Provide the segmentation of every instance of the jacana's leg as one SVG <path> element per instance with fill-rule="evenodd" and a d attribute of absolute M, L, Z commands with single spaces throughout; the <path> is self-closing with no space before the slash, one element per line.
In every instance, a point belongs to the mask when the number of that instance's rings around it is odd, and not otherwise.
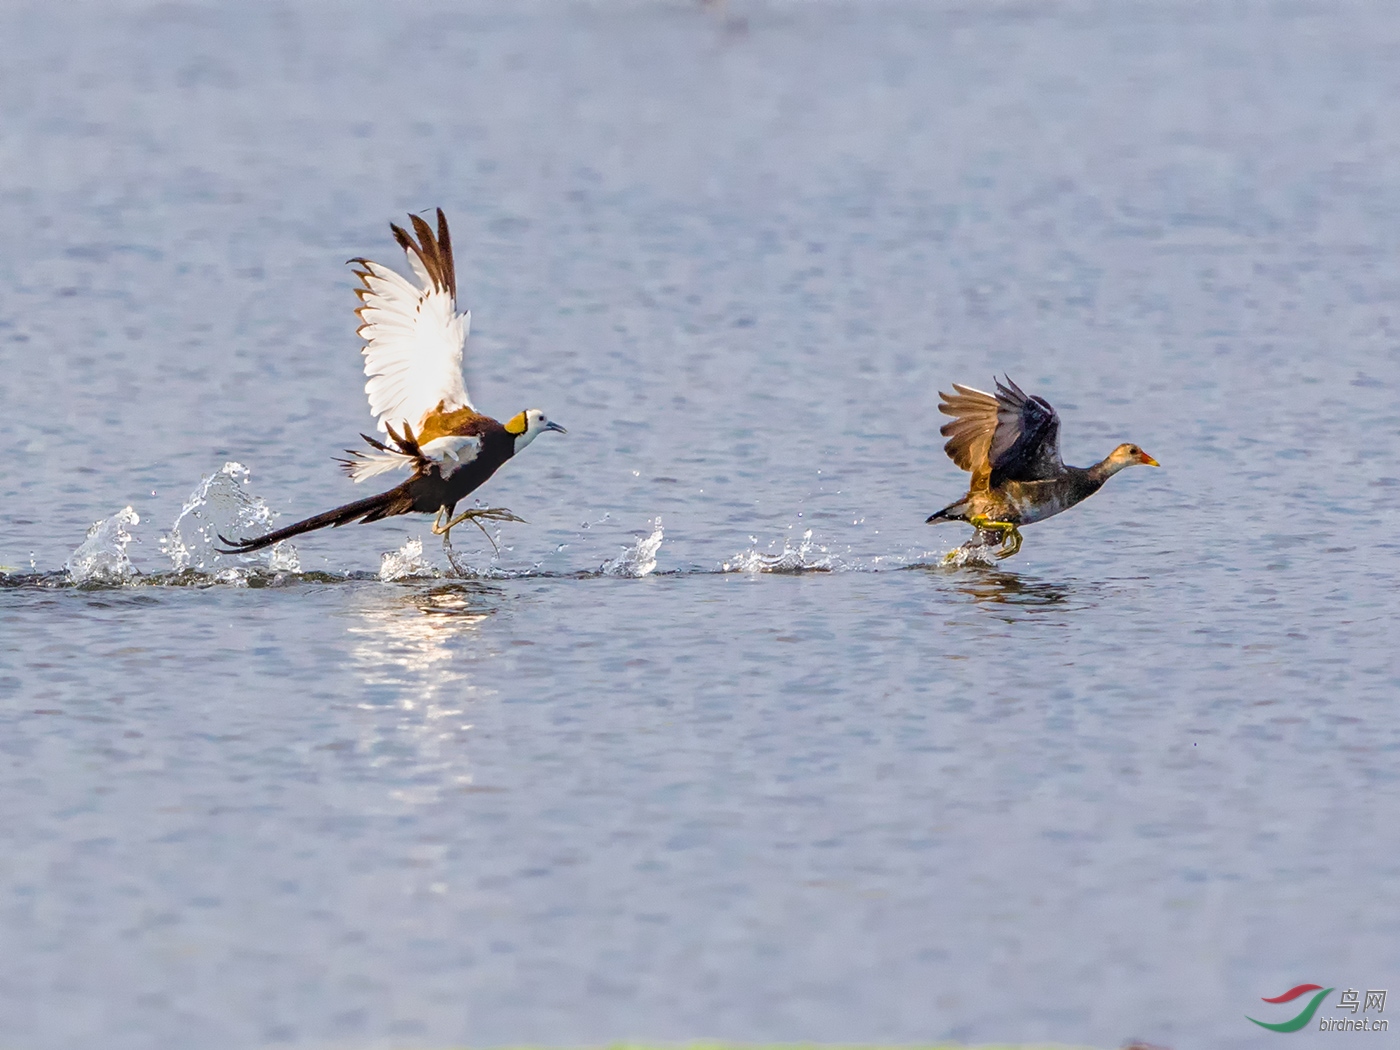
<path fill-rule="evenodd" d="M 447 516 L 447 508 L 444 506 L 439 508 L 431 530 L 433 534 L 443 536 L 444 549 L 451 551 L 450 532 L 456 522 L 449 521 L 444 525 L 444 521 Z"/>
<path fill-rule="evenodd" d="M 451 518 L 446 524 L 445 529 L 450 529 L 463 522 L 471 519 L 474 514 L 470 511 L 466 511 Z"/>
<path fill-rule="evenodd" d="M 462 512 L 450 520 L 446 527 L 451 528 L 465 521 L 471 520 L 479 524 L 478 519 L 501 521 L 525 522 L 524 520 L 505 508 L 474 508 Z"/>
<path fill-rule="evenodd" d="M 497 553 L 500 551 L 495 542 L 478 519 L 480 515 L 478 511 L 469 510 L 457 515 L 449 520 L 443 529 L 444 535 L 448 534 L 453 527 L 466 521 L 471 521 L 482 531 Z"/>
<path fill-rule="evenodd" d="M 449 532 L 453 527 L 469 520 L 479 528 L 499 555 L 499 548 L 494 539 L 482 524 L 482 519 L 497 521 L 508 521 L 524 523 L 524 520 L 505 508 L 474 508 L 462 512 L 449 520 L 441 529 L 435 526 L 434 531 Z"/>
<path fill-rule="evenodd" d="M 485 528 L 482 524 L 477 515 L 471 515 L 467 519 L 472 521 L 472 523 L 476 525 L 492 545 L 494 553 L 499 557 L 499 548 L 495 540 Z"/>

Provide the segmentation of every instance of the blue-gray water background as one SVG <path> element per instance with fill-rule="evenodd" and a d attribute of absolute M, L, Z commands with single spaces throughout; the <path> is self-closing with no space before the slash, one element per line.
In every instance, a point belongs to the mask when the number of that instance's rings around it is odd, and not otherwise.
<path fill-rule="evenodd" d="M 1396 497 L 1400 494 L 1400 8 L 1386 3 L 735 3 L 721 10 L 683 4 L 11 3 L 0 9 L 0 562 L 14 569 L 0 597 L 0 1045 L 33 1048 L 407 1047 L 642 1038 L 1055 1040 L 1112 1047 L 1135 1035 L 1180 1049 L 1275 1046 L 1244 1018 L 1292 1016 L 1258 1001 L 1300 983 L 1400 990 L 1400 875 Z M 542 438 L 482 492 L 530 521 L 504 528 L 501 559 L 462 529 L 458 551 L 496 579 L 379 581 L 380 556 L 428 534 L 418 518 L 317 534 L 297 543 L 303 571 L 271 585 L 61 587 L 63 566 L 94 520 L 134 507 L 132 562 L 149 578 L 172 568 L 158 541 L 200 479 L 236 459 L 284 523 L 359 495 L 330 460 L 368 427 L 347 257 L 402 263 L 386 222 L 440 204 L 452 219 L 462 300 L 474 310 L 468 381 L 480 408 L 499 417 L 539 405 L 571 430 Z M 966 482 L 941 452 L 935 391 L 1004 371 L 1060 409 L 1066 459 L 1083 464 L 1132 439 L 1164 464 L 1123 473 L 1085 506 L 1027 531 L 1024 553 L 996 570 L 924 568 L 967 533 L 921 523 Z M 665 530 L 655 574 L 585 576 L 655 528 Z M 786 550 L 787 563 L 831 568 L 789 576 L 748 571 Z"/>

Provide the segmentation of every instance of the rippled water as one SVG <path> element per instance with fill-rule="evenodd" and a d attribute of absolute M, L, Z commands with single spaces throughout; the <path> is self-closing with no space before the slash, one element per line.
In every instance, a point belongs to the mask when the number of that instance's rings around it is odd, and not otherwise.
<path fill-rule="evenodd" d="M 1400 12 L 1369 3 L 746 4 L 719 9 L 659 4 L 10 4 L 0 11 L 0 221 L 0 439 L 9 452 L 0 482 L 0 807 L 0 1043 L 30 1047 L 428 1046 L 646 1038 L 1054 1040 L 1113 1047 L 1136 1035 L 1175 1047 L 1265 1047 L 1280 1039 L 1243 1019 L 1293 984 L 1393 989 L 1400 974 L 1396 600 L 1400 329 Z M 474 311 L 469 383 L 479 406 L 499 417 L 539 405 L 571 431 L 542 438 L 480 493 L 529 521 L 456 533 L 458 577 L 419 518 L 319 532 L 258 567 L 213 555 L 207 525 L 219 515 L 302 517 L 359 495 L 330 461 L 367 427 L 347 257 L 396 260 L 386 221 L 441 203 L 452 220 L 463 299 Z M 965 482 L 941 452 L 935 390 L 1005 372 L 1061 410 L 1066 458 L 1083 464 L 1132 439 L 1165 465 L 1122 473 L 1086 505 L 1028 530 L 1022 555 L 996 566 L 938 567 L 967 530 L 923 525 Z"/>

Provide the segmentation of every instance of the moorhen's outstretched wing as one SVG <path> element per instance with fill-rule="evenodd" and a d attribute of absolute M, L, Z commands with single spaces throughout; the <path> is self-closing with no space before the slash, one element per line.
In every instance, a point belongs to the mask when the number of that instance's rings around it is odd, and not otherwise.
<path fill-rule="evenodd" d="M 958 467 L 972 473 L 971 489 L 976 490 L 986 488 L 992 469 L 989 455 L 994 435 L 997 429 L 999 404 L 996 397 L 980 390 L 954 383 L 955 394 L 940 393 L 939 412 L 955 418 L 940 428 L 940 433 L 949 439 L 945 444 L 945 451 Z"/>
<path fill-rule="evenodd" d="M 997 381 L 997 425 L 988 454 L 991 465 L 990 485 L 994 488 L 1009 480 L 1020 481 L 1048 480 L 1063 475 L 1064 467 L 1058 444 L 1060 421 L 1054 408 L 1041 397 L 1028 395 L 1007 376 L 1004 383 Z"/>
<path fill-rule="evenodd" d="M 955 418 L 941 427 L 940 433 L 950 438 L 944 449 L 957 466 L 972 473 L 971 490 L 994 488 L 1009 480 L 1028 481 L 1043 480 L 1059 476 L 1064 470 L 1058 447 L 1059 419 L 1054 409 L 1042 398 L 1029 396 L 1007 377 L 1005 384 L 998 380 L 996 395 L 954 383 L 955 395 L 941 393 L 940 412 Z"/>

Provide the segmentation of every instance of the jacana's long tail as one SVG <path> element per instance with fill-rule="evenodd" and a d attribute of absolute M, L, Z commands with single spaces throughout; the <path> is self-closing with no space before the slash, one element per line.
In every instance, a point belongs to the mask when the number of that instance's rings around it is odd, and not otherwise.
<path fill-rule="evenodd" d="M 252 539 L 240 541 L 219 537 L 228 549 L 215 548 L 221 554 L 246 554 L 262 549 L 294 536 L 326 527 L 334 527 L 353 522 L 368 522 L 399 514 L 407 513 L 413 510 L 413 498 L 408 491 L 409 481 L 392 490 L 345 505 Z"/>

